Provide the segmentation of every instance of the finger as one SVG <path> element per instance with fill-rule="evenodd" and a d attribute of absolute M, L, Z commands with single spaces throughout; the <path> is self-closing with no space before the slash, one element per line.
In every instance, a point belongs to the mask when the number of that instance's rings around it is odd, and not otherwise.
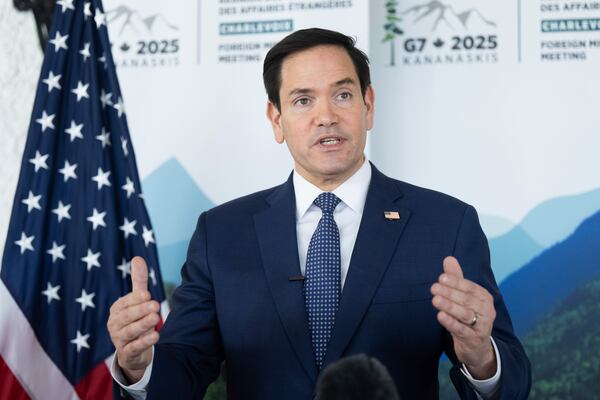
<path fill-rule="evenodd" d="M 142 291 L 148 291 L 148 270 L 145 261 L 142 257 L 134 257 L 131 262 L 131 268 L 132 290 L 133 292 Z"/>
<path fill-rule="evenodd" d="M 443 266 L 444 272 L 450 275 L 455 276 L 459 278 L 464 278 L 463 272 L 461 267 L 456 258 L 452 256 L 447 256 L 443 261 Z"/>
<path fill-rule="evenodd" d="M 470 323 L 474 315 L 474 311 L 469 308 L 462 306 L 447 299 L 441 296 L 437 295 L 433 297 L 432 302 L 436 309 L 452 316 L 452 317 L 466 325 Z"/>
<path fill-rule="evenodd" d="M 120 312 L 109 315 L 109 330 L 113 331 L 117 333 L 128 325 L 144 318 L 148 315 L 157 314 L 160 309 L 160 305 L 155 301 L 149 301 L 122 309 Z"/>
<path fill-rule="evenodd" d="M 137 339 L 145 335 L 148 331 L 153 330 L 158 323 L 160 319 L 158 313 L 152 313 L 139 320 L 129 324 L 123 327 L 118 333 L 118 341 L 124 345 Z"/>
<path fill-rule="evenodd" d="M 449 332 L 456 337 L 464 342 L 475 341 L 478 337 L 475 331 L 470 327 L 462 323 L 443 311 L 440 311 L 437 315 L 437 319 L 440 324 Z"/>
<path fill-rule="evenodd" d="M 486 289 L 479 285 L 467 279 L 462 278 L 446 273 L 440 275 L 438 282 L 442 285 L 449 287 L 456 290 L 459 290 L 477 298 L 481 301 L 487 301 L 489 293 Z"/>
<path fill-rule="evenodd" d="M 110 309 L 110 313 L 113 314 L 121 312 L 122 310 L 135 305 L 146 302 L 150 300 L 150 293 L 147 291 L 140 291 L 136 292 L 132 292 L 120 298 L 112 304 Z"/>
<path fill-rule="evenodd" d="M 159 334 L 154 330 L 150 330 L 141 337 L 129 343 L 123 347 L 122 354 L 128 359 L 132 358 L 137 357 L 147 350 L 152 346 L 158 342 L 159 338 Z"/>
<path fill-rule="evenodd" d="M 479 298 L 469 293 L 438 283 L 434 283 L 431 288 L 431 293 L 435 296 L 441 296 L 446 299 L 462 306 L 475 310 L 480 314 L 484 313 L 489 308 L 487 304 Z"/>

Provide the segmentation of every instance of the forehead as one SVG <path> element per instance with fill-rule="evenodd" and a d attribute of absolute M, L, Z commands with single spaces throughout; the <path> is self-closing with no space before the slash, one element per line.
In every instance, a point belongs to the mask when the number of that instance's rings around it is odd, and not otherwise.
<path fill-rule="evenodd" d="M 358 77 L 353 62 L 346 50 L 342 46 L 322 45 L 294 53 L 285 58 L 282 64 L 281 73 L 281 90 L 292 90 L 299 87 L 308 88 L 334 84 L 342 79 L 351 78 L 354 82 L 358 82 Z"/>

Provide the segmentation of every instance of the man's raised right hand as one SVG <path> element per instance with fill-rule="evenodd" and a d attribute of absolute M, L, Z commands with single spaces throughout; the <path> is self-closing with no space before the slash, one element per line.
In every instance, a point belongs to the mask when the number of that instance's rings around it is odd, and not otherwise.
<path fill-rule="evenodd" d="M 151 300 L 151 296 L 148 290 L 148 270 L 144 259 L 140 257 L 134 257 L 131 262 L 132 292 L 117 300 L 111 307 L 107 325 L 111 339 L 116 349 L 117 361 L 125 376 L 132 384 L 138 382 L 142 377 L 146 368 L 150 365 L 152 358 L 152 346 L 160 339 L 155 327 L 160 320 L 159 312 L 160 306 L 158 302 Z"/>

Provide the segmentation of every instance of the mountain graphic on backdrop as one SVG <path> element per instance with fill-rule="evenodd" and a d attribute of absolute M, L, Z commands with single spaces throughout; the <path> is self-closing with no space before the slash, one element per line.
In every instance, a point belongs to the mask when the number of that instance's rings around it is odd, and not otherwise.
<path fill-rule="evenodd" d="M 528 399 L 535 400 L 558 399 L 592 399 L 594 393 L 600 393 L 600 323 L 600 277 L 575 288 L 572 293 L 554 306 L 552 311 L 538 321 L 521 340 L 532 366 L 532 387 Z M 453 365 L 446 359 L 440 365 L 439 379 L 440 383 L 440 399 L 458 400 L 455 389 L 449 378 L 449 371 Z"/>
<path fill-rule="evenodd" d="M 577 288 L 587 282 L 600 277 L 600 210 L 579 225 L 574 233 L 561 242 L 547 249 L 505 280 L 500 287 L 511 316 L 516 334 L 521 336 L 525 334 Z"/>
<path fill-rule="evenodd" d="M 508 232 L 515 227 L 515 223 L 509 219 L 501 216 L 483 213 L 479 213 L 479 217 L 482 229 L 488 238 L 493 238 L 498 237 Z"/>
<path fill-rule="evenodd" d="M 132 31 L 137 34 L 147 34 L 168 33 L 179 29 L 177 26 L 171 23 L 161 14 L 154 14 L 147 17 L 142 17 L 139 12 L 124 5 L 121 5 L 106 12 L 106 17 L 109 24 L 117 27 L 116 31 L 120 35 L 128 31 Z"/>
<path fill-rule="evenodd" d="M 211 208 L 215 205 L 203 192 L 177 159 L 171 158 L 161 165 L 143 180 L 144 196 L 155 234 L 158 250 L 159 259 L 163 281 L 179 285 L 180 279 L 180 270 L 185 260 L 188 243 L 195 229 L 197 220 L 201 212 Z"/>
<path fill-rule="evenodd" d="M 423 4 L 413 6 L 401 12 L 400 15 L 407 17 L 407 21 L 412 21 L 416 25 L 430 27 L 430 31 L 434 32 L 443 27 L 449 28 L 451 31 L 464 30 L 468 31 L 485 27 L 497 27 L 496 23 L 490 20 L 485 18 L 479 10 L 473 8 L 460 12 L 456 12 L 452 6 L 439 1 L 431 1 Z"/>
<path fill-rule="evenodd" d="M 600 327 L 600 277 L 576 289 L 547 316 L 538 323 L 522 340 L 532 366 L 535 366 L 532 371 L 533 384 L 529 398 L 533 400 L 538 399 L 586 399 L 597 398 L 594 394 L 600 393 Z"/>
<path fill-rule="evenodd" d="M 493 270 L 499 284 L 507 277 L 530 261 L 545 249 L 563 240 L 573 233 L 583 220 L 597 212 L 600 206 L 600 187 L 593 190 L 573 195 L 561 196 L 542 202 L 527 213 L 520 223 L 500 235 L 494 235 L 491 231 L 501 223 L 508 227 L 509 221 L 496 221 L 493 216 L 481 215 L 481 221 L 489 241 Z"/>
<path fill-rule="evenodd" d="M 507 233 L 499 237 L 489 240 L 490 253 L 492 266 L 496 280 L 500 283 L 514 272 L 526 264 L 542 252 L 545 248 L 534 240 L 521 226 L 516 226 Z"/>

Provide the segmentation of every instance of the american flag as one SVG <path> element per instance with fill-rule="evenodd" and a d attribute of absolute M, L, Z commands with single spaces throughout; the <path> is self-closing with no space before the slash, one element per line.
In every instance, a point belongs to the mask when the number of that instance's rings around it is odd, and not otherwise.
<path fill-rule="evenodd" d="M 111 381 L 108 369 L 113 349 L 106 326 L 110 306 L 118 298 L 131 290 L 129 259 L 136 255 L 143 256 L 148 262 L 152 297 L 163 305 L 163 319 L 167 310 L 152 227 L 145 207 L 121 94 L 111 53 L 103 7 L 100 0 L 58 0 L 37 90 L 0 272 L 0 399 L 107 399 L 111 397 Z"/>

